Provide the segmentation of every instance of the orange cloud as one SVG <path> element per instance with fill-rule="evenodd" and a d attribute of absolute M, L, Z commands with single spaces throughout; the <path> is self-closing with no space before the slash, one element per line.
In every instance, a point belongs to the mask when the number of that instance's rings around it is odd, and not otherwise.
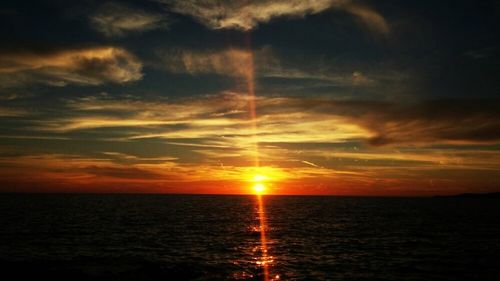
<path fill-rule="evenodd" d="M 248 50 L 232 48 L 222 51 L 211 51 L 197 52 L 186 50 L 176 50 L 160 51 L 159 53 L 164 63 L 163 67 L 172 72 L 177 73 L 187 73 L 195 75 L 202 73 L 210 73 L 241 77 L 245 77 L 251 69 L 250 66 L 253 62 L 253 54 Z"/>
<path fill-rule="evenodd" d="M 210 1 L 188 0 L 176 1 L 178 0 L 157 0 L 166 4 L 168 8 L 178 13 L 189 15 L 203 24 L 213 29 L 237 29 L 247 31 L 256 28 L 259 24 L 268 22 L 275 18 L 286 17 L 300 18 L 308 15 L 317 14 L 332 9 L 344 10 L 358 18 L 367 25 L 370 30 L 384 34 L 388 34 L 389 30 L 389 26 L 383 16 L 373 9 L 366 6 L 353 3 L 351 0 L 294 0 L 250 1 L 214 0 Z"/>
<path fill-rule="evenodd" d="M 248 30 L 255 28 L 260 23 L 265 23 L 276 17 L 281 17 L 285 16 L 294 17 L 302 17 L 308 14 L 316 14 L 333 7 L 338 7 L 347 2 L 346 0 L 285 0 L 263 1 L 233 1 L 229 0 L 215 1 L 208 1 L 186 0 L 181 1 L 159 0 L 159 1 L 167 4 L 173 11 L 191 16 L 207 26 L 214 29 L 231 28 L 235 29 Z"/>
<path fill-rule="evenodd" d="M 98 31 L 108 37 L 121 37 L 129 33 L 136 33 L 159 28 L 166 26 L 166 19 L 164 15 L 156 13 L 147 12 L 143 10 L 130 7 L 114 2 L 107 2 L 100 6 L 95 13 L 90 16 L 89 19 L 92 26 Z"/>
<path fill-rule="evenodd" d="M 384 35 L 388 35 L 390 31 L 390 27 L 385 18 L 376 11 L 371 8 L 367 6 L 362 5 L 353 3 L 349 3 L 351 4 L 345 5 L 344 9 L 348 12 L 354 15 L 371 31 L 375 33 Z"/>
<path fill-rule="evenodd" d="M 127 51 L 121 48 L 105 46 L 107 47 L 96 47 L 77 49 L 57 50 L 49 52 L 18 51 L 6 52 L 0 53 L 0 80 L 4 81 L 7 85 L 21 85 L 25 83 L 41 83 L 59 86 L 63 86 L 70 83 L 79 84 L 98 85 L 106 82 L 123 83 L 138 80 L 142 78 L 142 64 L 137 58 Z"/>

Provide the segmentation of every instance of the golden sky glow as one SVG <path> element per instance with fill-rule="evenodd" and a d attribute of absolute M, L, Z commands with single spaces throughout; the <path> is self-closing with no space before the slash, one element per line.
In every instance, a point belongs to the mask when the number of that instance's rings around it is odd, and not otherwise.
<path fill-rule="evenodd" d="M 48 142 L 57 140 L 70 143 L 60 136 L 88 130 L 123 128 L 124 134 L 105 136 L 103 140 L 121 144 L 99 148 L 93 155 L 83 156 L 72 153 L 53 153 L 1 159 L 3 179 L 15 181 L 19 178 L 33 178 L 20 175 L 37 173 L 36 179 L 48 184 L 54 182 L 58 185 L 102 185 L 115 184 L 136 186 L 131 190 L 140 191 L 139 184 L 153 187 L 151 191 L 218 193 L 248 193 L 248 182 L 255 181 L 254 176 L 265 177 L 267 190 L 272 193 L 370 193 L 371 187 L 405 186 L 409 193 L 432 193 L 436 185 L 454 187 L 465 186 L 479 180 L 475 175 L 496 173 L 500 164 L 497 152 L 493 150 L 481 152 L 450 148 L 445 150 L 425 147 L 426 140 L 415 139 L 415 144 L 404 148 L 390 146 L 374 147 L 352 140 L 361 138 L 370 139 L 376 134 L 364 126 L 364 121 L 358 122 L 351 117 L 317 111 L 302 111 L 295 98 L 257 98 L 256 109 L 262 113 L 256 117 L 257 127 L 253 130 L 246 116 L 246 96 L 235 93 L 227 93 L 196 100 L 156 103 L 146 103 L 138 101 L 109 101 L 99 98 L 83 101 L 69 100 L 67 107 L 85 113 L 84 117 L 49 118 L 31 128 L 36 133 L 33 138 L 40 137 Z M 142 149 L 149 150 L 147 143 L 161 142 L 163 149 L 155 149 L 145 155 Z M 114 109 L 126 114 L 126 118 L 117 118 L 103 113 Z M 422 190 L 418 192 L 409 188 L 415 184 L 424 185 L 429 191 Z M 258 155 L 262 166 L 255 167 L 256 141 L 259 145 Z M 126 150 L 128 146 L 137 148 L 133 154 Z M 181 126 L 175 130 L 168 129 L 169 126 Z M 3 138 L 17 139 L 14 134 Z M 136 145 L 137 140 L 145 145 Z M 380 191 L 372 190 L 376 195 Z"/>
<path fill-rule="evenodd" d="M 231 194 L 254 194 L 256 185 L 265 194 L 404 195 L 426 195 L 497 191 L 500 185 L 500 110 L 497 95 L 500 85 L 496 76 L 499 56 L 495 34 L 497 27 L 489 26 L 498 16 L 488 15 L 474 26 L 451 25 L 441 17 L 413 11 L 402 2 L 389 7 L 378 1 L 323 0 L 223 1 L 158 1 L 150 5 L 134 6 L 119 2 L 92 3 L 76 23 L 64 15 L 75 9 L 74 3 L 64 2 L 49 18 L 43 13 L 27 18 L 21 26 L 14 12 L 2 18 L 12 31 L 4 35 L 0 58 L 0 191 L 212 193 Z M 52 29 L 38 28 L 50 18 Z M 408 20 L 409 9 L 416 13 Z M 25 9 L 15 6 L 12 11 Z"/>

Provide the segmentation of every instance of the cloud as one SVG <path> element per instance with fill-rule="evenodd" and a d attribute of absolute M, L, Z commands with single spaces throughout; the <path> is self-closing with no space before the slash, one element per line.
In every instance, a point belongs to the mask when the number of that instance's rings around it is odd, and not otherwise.
<path fill-rule="evenodd" d="M 11 108 L 0 106 L 0 117 L 14 117 L 23 116 L 27 114 L 28 112 L 24 110 L 22 110 Z"/>
<path fill-rule="evenodd" d="M 103 34 L 108 37 L 122 37 L 129 33 L 136 33 L 155 29 L 165 27 L 167 24 L 165 15 L 148 12 L 126 6 L 125 5 L 113 2 L 107 2 L 99 7 L 99 8 L 94 14 L 90 15 L 89 20 L 92 27 Z"/>
<path fill-rule="evenodd" d="M 478 100 L 437 100 L 408 105 L 390 104 L 384 108 L 379 108 L 367 114 L 358 120 L 359 124 L 373 131 L 375 135 L 369 140 L 372 145 L 402 144 L 463 143 L 495 143 L 500 141 L 500 108 L 498 101 Z"/>
<path fill-rule="evenodd" d="M 495 143 L 500 141 L 500 108 L 495 100 L 435 100 L 402 104 L 394 102 L 370 101 L 345 101 L 324 97 L 258 97 L 254 99 L 258 110 L 257 130 L 251 129 L 248 112 L 248 95 L 241 93 L 228 92 L 218 95 L 210 95 L 192 99 L 186 98 L 168 102 L 164 101 L 148 102 L 129 100 L 116 101 L 101 99 L 74 101 L 68 104 L 76 116 L 50 120 L 39 125 L 37 130 L 60 133 L 101 128 L 142 128 L 141 130 L 127 129 L 123 139 L 133 140 L 159 138 L 179 143 L 183 139 L 190 139 L 193 146 L 232 147 L 244 151 L 253 145 L 252 135 L 256 134 L 260 143 L 280 142 L 299 143 L 325 143 L 344 142 L 348 140 L 363 140 L 374 146 L 394 145 L 395 146 L 474 143 L 479 144 Z"/>
<path fill-rule="evenodd" d="M 363 5 L 352 3 L 345 6 L 345 10 L 350 13 L 356 16 L 364 25 L 367 28 L 371 31 L 377 34 L 388 35 L 390 31 L 389 25 L 383 16 L 373 9 Z"/>
<path fill-rule="evenodd" d="M 84 171 L 90 174 L 101 177 L 107 177 L 125 179 L 161 179 L 162 175 L 154 172 L 137 168 L 131 167 L 110 167 L 88 166 L 90 167 L 85 167 Z"/>
<path fill-rule="evenodd" d="M 186 73 L 191 75 L 214 74 L 238 78 L 247 78 L 251 77 L 323 81 L 325 85 L 360 86 L 370 86 L 376 83 L 376 79 L 382 76 L 386 79 L 391 75 L 379 73 L 377 78 L 357 70 L 352 71 L 353 67 L 339 66 L 341 63 L 331 64 L 323 59 L 311 59 L 303 62 L 300 57 L 288 56 L 284 58 L 280 57 L 271 47 L 267 46 L 254 50 L 239 48 L 214 49 L 205 51 L 188 49 L 166 49 L 157 51 L 158 61 L 157 66 L 173 73 Z"/>
<path fill-rule="evenodd" d="M 212 95 L 190 99 L 180 99 L 174 102 L 155 102 L 123 101 L 119 102 L 102 100 L 76 101 L 71 103 L 73 112 L 81 111 L 72 118 L 65 117 L 59 120 L 46 120 L 39 129 L 43 131 L 64 132 L 101 128 L 116 127 L 134 127 L 151 128 L 151 133 L 142 133 L 128 137 L 132 139 L 159 138 L 172 139 L 197 139 L 214 138 L 224 142 L 229 146 L 240 147 L 250 147 L 253 141 L 249 138 L 254 132 L 251 128 L 248 118 L 248 102 L 250 98 L 245 94 L 229 92 L 218 95 Z M 259 141 L 277 141 L 287 137 L 292 142 L 306 141 L 335 140 L 363 136 L 363 132 L 347 124 L 342 123 L 333 115 L 326 119 L 323 115 L 315 112 L 302 112 L 293 99 L 260 97 L 256 99 L 260 114 L 259 121 L 259 128 L 256 132 L 259 136 Z M 302 118 L 302 122 L 296 122 L 294 118 Z M 285 111 L 281 108 L 291 109 Z"/>
<path fill-rule="evenodd" d="M 206 26 L 212 29 L 234 29 L 247 31 L 255 28 L 261 23 L 266 23 L 275 18 L 282 17 L 291 17 L 298 18 L 313 14 L 317 14 L 333 8 L 346 11 L 359 18 L 373 30 L 385 33 L 389 31 L 388 25 L 384 18 L 376 11 L 366 6 L 352 4 L 350 0 L 272 0 L 244 1 L 222 0 L 157 0 L 166 4 L 170 10 L 178 13 L 187 15 L 192 17 Z"/>
<path fill-rule="evenodd" d="M 232 29 L 249 30 L 255 28 L 260 23 L 264 23 L 269 22 L 272 18 L 285 16 L 294 17 L 302 17 L 308 14 L 316 14 L 332 7 L 340 5 L 347 1 L 341 0 L 336 1 L 334 0 L 286 0 L 264 1 L 235 1 L 229 0 L 215 1 L 181 0 L 183 1 L 171 0 L 163 0 L 173 11 L 179 13 L 191 16 L 208 27 L 215 29 L 221 29 L 228 28 Z"/>
<path fill-rule="evenodd" d="M 254 71 L 253 66 L 253 53 L 249 50 L 234 48 L 230 48 L 223 50 L 217 50 L 201 51 L 174 49 L 168 50 L 162 50 L 157 52 L 163 63 L 162 67 L 166 68 L 169 71 L 176 73 L 188 73 L 193 75 L 202 74 L 217 74 L 238 77 L 247 77 L 249 73 Z"/>
<path fill-rule="evenodd" d="M 38 83 L 56 86 L 64 86 L 68 84 L 97 85 L 109 82 L 118 83 L 123 83 L 142 79 L 142 64 L 140 60 L 124 49 L 116 47 L 106 46 L 100 47 L 95 47 L 71 49 L 55 50 L 47 52 L 39 52 L 26 50 L 14 51 L 6 51 L 0 52 L 0 81 L 4 82 L 2 86 L 15 86 Z"/>
<path fill-rule="evenodd" d="M 463 182 L 457 174 L 470 173 L 463 178 L 471 180 L 482 175 L 498 175 L 500 158 L 497 147 L 500 142 L 500 109 L 496 100 L 438 100 L 403 104 L 393 102 L 336 100 L 328 97 L 266 96 L 256 97 L 257 113 L 257 128 L 253 129 L 247 113 L 249 98 L 243 93 L 228 93 L 189 98 L 144 100 L 128 96 L 117 98 L 107 95 L 66 98 L 67 102 L 58 115 L 37 116 L 36 112 L 21 124 L 17 132 L 19 136 L 42 132 L 44 136 L 56 136 L 62 139 L 50 139 L 52 145 L 28 150 L 29 157 L 21 146 L 29 137 L 20 142 L 19 156 L 8 149 L 5 156 L 0 155 L 0 165 L 11 168 L 3 171 L 5 182 L 12 178 L 23 179 L 31 177 L 15 176 L 24 171 L 36 171 L 40 179 L 45 178 L 52 183 L 67 182 L 68 186 L 93 183 L 123 184 L 179 186 L 177 191 L 186 191 L 187 186 L 195 186 L 208 178 L 215 181 L 234 183 L 252 173 L 256 142 L 261 166 L 275 169 L 272 173 L 280 175 L 280 187 L 296 180 L 311 186 L 321 183 L 346 187 L 402 186 L 425 185 L 421 178 L 434 179 L 434 184 L 452 184 Z M 70 153 L 78 152 L 82 155 L 67 155 L 68 140 L 62 138 L 70 138 Z M 90 135 L 94 144 L 89 146 L 84 137 Z M 34 150 L 42 151 L 43 155 L 33 156 Z M 445 171 L 436 175 L 436 170 Z"/>
<path fill-rule="evenodd" d="M 320 118 L 331 118 L 335 117 L 343 124 L 355 125 L 369 133 L 364 136 L 369 143 L 376 146 L 389 145 L 418 145 L 474 143 L 478 144 L 485 143 L 496 143 L 500 141 L 500 106 L 497 100 L 462 100 L 458 99 L 444 100 L 434 100 L 404 103 L 372 101 L 338 101 L 325 98 L 284 98 L 270 108 L 260 106 L 260 112 L 293 113 L 304 110 Z"/>
<path fill-rule="evenodd" d="M 28 171 L 37 174 L 38 180 L 50 179 L 55 182 L 71 182 L 78 184 L 84 182 L 92 183 L 97 179 L 101 180 L 122 181 L 146 181 L 168 179 L 169 172 L 165 173 L 165 169 L 174 166 L 174 163 L 160 160 L 153 162 L 153 158 L 144 161 L 140 159 L 136 159 L 135 163 L 128 163 L 125 165 L 119 161 L 110 161 L 110 159 L 104 158 L 88 157 L 80 155 L 70 154 L 36 154 L 32 155 L 19 155 L 15 157 L 9 156 L 4 157 L 0 155 L 0 165 L 6 165 L 10 168 L 0 172 L 6 172 L 8 176 L 15 176 L 17 174 L 24 174 Z M 149 164 L 141 164 L 142 161 Z M 156 169 L 151 169 L 152 165 Z"/>

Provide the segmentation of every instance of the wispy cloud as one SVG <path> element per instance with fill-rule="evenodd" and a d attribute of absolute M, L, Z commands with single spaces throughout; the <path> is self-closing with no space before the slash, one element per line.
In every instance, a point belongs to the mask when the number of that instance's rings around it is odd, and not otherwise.
<path fill-rule="evenodd" d="M 497 101 L 471 100 L 437 100 L 415 103 L 417 104 L 385 104 L 383 108 L 373 109 L 361 118 L 356 118 L 360 125 L 365 127 L 374 132 L 375 136 L 370 139 L 370 143 L 374 145 L 404 144 L 439 143 L 494 143 L 500 141 L 500 108 Z"/>
<path fill-rule="evenodd" d="M 499 109 L 495 102 L 452 100 L 429 101 L 407 104 L 373 101 L 340 101 L 324 97 L 255 97 L 258 110 L 258 131 L 250 130 L 247 112 L 248 97 L 244 94 L 228 92 L 222 94 L 191 98 L 167 102 L 119 101 L 100 99 L 73 101 L 67 105 L 82 113 L 72 117 L 65 117 L 60 120 L 45 120 L 37 129 L 44 131 L 63 132 L 111 127 L 138 127 L 151 129 L 127 136 L 131 139 L 160 138 L 169 139 L 217 139 L 220 145 L 236 147 L 250 147 L 252 140 L 248 137 L 252 134 L 257 134 L 259 142 L 339 142 L 354 139 L 363 140 L 374 146 L 393 145 L 408 145 L 472 143 L 492 143 L 500 141 Z M 463 122 L 457 123 L 457 118 Z"/>
<path fill-rule="evenodd" d="M 314 59 L 304 62 L 294 57 L 281 58 L 272 48 L 267 46 L 254 50 L 239 48 L 233 48 L 206 50 L 178 49 L 165 49 L 156 51 L 160 61 L 154 64 L 172 73 L 184 73 L 192 75 L 209 74 L 214 74 L 238 78 L 245 78 L 252 72 L 256 78 L 269 78 L 311 80 L 321 81 L 328 85 L 351 86 L 368 86 L 376 84 L 378 78 L 401 79 L 401 74 L 397 77 L 393 75 L 381 72 L 374 75 L 364 73 L 358 70 L 352 71 L 353 67 L 341 67 L 337 64 L 330 64 L 323 59 Z"/>
<path fill-rule="evenodd" d="M 356 16 L 365 27 L 369 30 L 377 34 L 388 35 L 390 31 L 389 24 L 383 16 L 373 9 L 367 6 L 354 3 L 349 4 L 345 6 L 345 10 L 352 14 Z"/>
<path fill-rule="evenodd" d="M 27 114 L 27 111 L 23 110 L 10 108 L 6 107 L 0 106 L 0 117 L 11 117 L 22 116 Z"/>
<path fill-rule="evenodd" d="M 248 97 L 244 94 L 228 92 L 220 95 L 206 96 L 202 98 L 178 100 L 174 103 L 149 103 L 135 102 L 131 104 L 100 101 L 90 101 L 72 104 L 76 109 L 88 111 L 85 117 L 78 116 L 45 122 L 39 130 L 60 132 L 95 128 L 116 127 L 146 127 L 159 128 L 170 125 L 173 129 L 160 132 L 142 134 L 129 137 L 133 139 L 146 138 L 162 138 L 169 139 L 192 138 L 222 138 L 226 141 L 233 140 L 238 140 L 240 146 L 246 147 L 251 145 L 251 141 L 248 137 L 253 134 L 247 115 L 247 109 Z M 302 107 L 297 107 L 296 100 L 285 98 L 268 98 L 263 97 L 255 99 L 260 108 L 259 127 L 257 133 L 260 141 L 276 141 L 287 137 L 291 142 L 306 141 L 334 141 L 365 136 L 365 132 L 361 129 L 341 121 L 338 115 L 331 114 L 326 120 L 326 114 L 312 111 L 304 112 Z M 116 110 L 120 108 L 120 117 L 106 116 L 102 114 L 107 110 Z M 127 118 L 122 117 L 128 111 Z M 301 118 L 302 122 L 294 121 Z"/>
<path fill-rule="evenodd" d="M 89 16 L 89 20 L 92 27 L 106 36 L 111 37 L 119 37 L 124 36 L 130 33 L 137 33 L 164 27 L 168 26 L 167 25 L 166 15 L 153 12 L 149 12 L 136 8 L 130 7 L 120 3 L 114 2 L 108 2 L 101 5 L 96 11 L 96 12 Z"/>
<path fill-rule="evenodd" d="M 245 77 L 251 71 L 253 71 L 253 53 L 249 50 L 233 48 L 222 50 L 197 51 L 177 49 L 163 50 L 158 51 L 158 55 L 162 60 L 162 67 L 174 73 L 188 73 L 193 75 L 210 73 L 230 76 Z"/>
<path fill-rule="evenodd" d="M 284 17 L 300 18 L 308 15 L 317 14 L 332 9 L 344 10 L 358 18 L 368 26 L 371 30 L 386 34 L 389 32 L 389 27 L 385 19 L 378 12 L 371 8 L 357 4 L 352 4 L 350 0 L 271 0 L 247 1 L 217 0 L 157 0 L 166 4 L 168 8 L 175 12 L 191 16 L 206 26 L 213 29 L 229 29 L 250 30 L 256 28 L 259 24 L 268 22 L 275 18 Z"/>
<path fill-rule="evenodd" d="M 318 188 L 318 192 L 328 192 L 320 187 L 326 184 L 339 193 L 351 194 L 377 186 L 388 192 L 390 188 L 427 184 L 422 182 L 422 178 L 432 178 L 434 183 L 456 189 L 459 183 L 468 184 L 464 179 L 476 184 L 480 175 L 499 175 L 499 152 L 494 149 L 462 148 L 463 144 L 485 145 L 500 142 L 498 131 L 499 111 L 494 101 L 473 101 L 447 100 L 415 103 L 406 105 L 387 102 L 363 101 L 340 101 L 323 97 L 259 97 L 255 100 L 258 108 L 257 129 L 253 130 L 247 116 L 248 96 L 239 92 L 170 100 L 115 99 L 101 94 L 92 98 L 69 98 L 62 115 L 39 118 L 23 130 L 61 138 L 50 140 L 65 142 L 70 138 L 83 134 L 91 134 L 94 142 L 109 143 L 106 150 L 90 151 L 81 155 L 47 154 L 23 156 L 9 154 L 0 158 L 0 163 L 13 169 L 3 169 L 4 182 L 10 177 L 19 179 L 21 171 L 38 171 L 40 179 L 46 179 L 51 185 L 55 182 L 80 185 L 91 183 L 126 186 L 154 186 L 163 188 L 172 187 L 177 192 L 188 192 L 200 184 L 210 186 L 208 179 L 220 189 L 221 183 L 231 182 L 234 189 L 228 188 L 227 192 L 240 192 L 245 188 L 244 177 L 252 173 L 255 142 L 258 144 L 261 163 L 280 183 L 276 190 L 285 185 L 296 191 L 303 187 Z M 161 145 L 148 155 L 141 154 L 153 144 Z M 434 148 L 438 145 L 450 147 L 446 149 Z"/>
<path fill-rule="evenodd" d="M 3 83 L 2 87 L 11 86 L 18 86 L 33 83 L 39 83 L 57 86 L 64 86 L 68 84 L 99 85 L 107 82 L 122 83 L 138 80 L 142 78 L 142 62 L 129 52 L 122 48 L 107 46 L 56 50 L 45 52 L 41 52 L 25 50 L 0 52 L 0 79 Z"/>

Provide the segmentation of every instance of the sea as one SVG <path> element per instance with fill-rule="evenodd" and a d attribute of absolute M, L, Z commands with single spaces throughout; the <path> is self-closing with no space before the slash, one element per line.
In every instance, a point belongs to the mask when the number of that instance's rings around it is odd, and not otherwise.
<path fill-rule="evenodd" d="M 500 200 L 496 198 L 394 198 L 315 196 L 283 196 L 167 195 L 109 194 L 0 194 L 0 271 L 3 280 L 256 280 L 500 280 Z"/>

